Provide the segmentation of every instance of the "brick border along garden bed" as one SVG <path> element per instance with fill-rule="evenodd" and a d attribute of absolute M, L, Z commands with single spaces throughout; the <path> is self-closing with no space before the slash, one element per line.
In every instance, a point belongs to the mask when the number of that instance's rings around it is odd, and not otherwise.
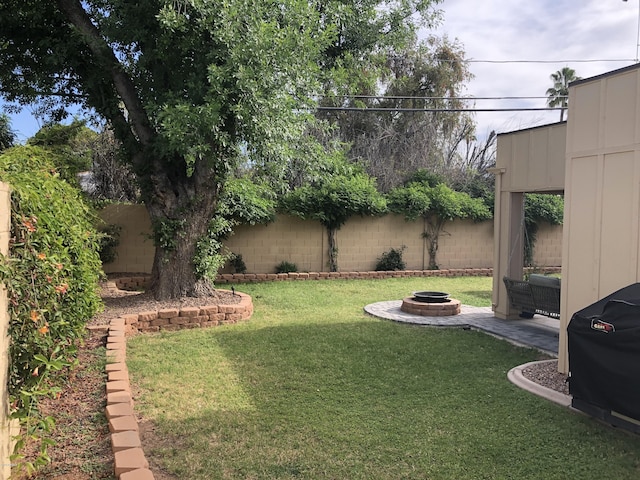
<path fill-rule="evenodd" d="M 142 448 L 137 419 L 134 410 L 126 358 L 126 337 L 137 332 L 141 333 L 178 330 L 190 328 L 211 327 L 249 319 L 254 311 L 251 297 L 245 293 L 234 292 L 240 298 L 240 302 L 235 304 L 167 309 L 129 314 L 113 319 L 109 323 L 106 344 L 106 354 L 107 360 L 106 407 L 105 411 L 111 436 L 111 444 L 114 455 L 114 474 L 121 480 L 154 480 L 154 476 Z M 143 288 L 148 281 L 148 276 L 114 278 L 112 288 L 116 287 L 125 290 L 134 290 Z"/>

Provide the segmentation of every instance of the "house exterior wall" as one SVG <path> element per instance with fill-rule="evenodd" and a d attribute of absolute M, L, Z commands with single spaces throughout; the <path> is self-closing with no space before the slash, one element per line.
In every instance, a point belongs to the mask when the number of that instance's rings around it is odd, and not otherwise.
<path fill-rule="evenodd" d="M 567 372 L 569 368 L 566 328 L 573 313 L 624 286 L 640 281 L 640 104 L 639 100 L 640 82 L 640 69 L 636 65 L 597 77 L 573 83 L 569 90 L 569 116 L 567 136 L 565 206 L 565 226 L 563 244 L 560 345 L 559 352 L 560 371 Z"/>
<path fill-rule="evenodd" d="M 327 271 L 327 235 L 325 230 L 318 222 L 301 220 L 295 217 L 280 215 L 275 222 L 267 225 L 240 225 L 224 244 L 233 253 L 242 254 L 248 273 L 274 273 L 276 265 L 283 261 L 294 262 L 300 271 L 320 272 Z M 423 221 L 408 222 L 400 215 L 387 215 L 383 217 L 356 217 L 349 220 L 337 233 L 339 271 L 373 271 L 378 258 L 388 249 L 406 246 L 403 256 L 408 270 L 425 270 L 428 264 L 428 258 L 422 234 Z M 106 273 L 125 272 L 150 273 L 153 262 L 154 246 L 149 238 L 150 224 L 145 208 L 139 205 L 110 205 L 103 210 L 101 217 L 109 224 L 116 224 L 122 227 L 116 260 L 103 266 Z M 465 220 L 452 222 L 445 226 L 446 233 L 441 237 L 437 260 L 442 269 L 466 268 L 490 268 L 493 263 L 493 222 L 476 223 Z M 558 266 L 561 252 L 562 226 L 543 226 L 539 234 L 534 259 L 536 266 Z"/>
<path fill-rule="evenodd" d="M 525 192 L 560 193 L 564 190 L 565 174 L 566 124 L 565 122 L 498 135 L 496 166 L 492 171 L 496 176 L 495 186 L 494 243 L 493 285 L 492 304 L 495 315 L 503 319 L 517 319 L 519 313 L 511 307 L 503 281 L 503 277 L 518 279 L 522 278 L 524 229 L 523 204 Z M 553 259 L 545 257 L 544 261 L 555 261 L 557 265 L 561 265 L 561 257 L 555 256 L 560 250 L 558 241 L 546 237 L 547 233 L 541 230 L 536 246 L 534 260 L 535 264 L 546 255 L 551 255 Z"/>

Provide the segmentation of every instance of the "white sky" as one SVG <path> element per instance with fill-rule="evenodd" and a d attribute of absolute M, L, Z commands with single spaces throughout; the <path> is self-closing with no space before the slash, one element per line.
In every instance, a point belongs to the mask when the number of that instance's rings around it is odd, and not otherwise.
<path fill-rule="evenodd" d="M 513 0 L 445 0 L 437 7 L 443 11 L 443 23 L 434 33 L 448 35 L 450 39 L 457 39 L 462 43 L 468 60 L 511 61 L 515 60 L 562 61 L 555 63 L 470 63 L 470 69 L 475 77 L 469 83 L 465 94 L 476 97 L 545 96 L 546 89 L 552 86 L 550 74 L 566 66 L 573 68 L 579 77 L 586 78 L 633 64 L 637 54 L 640 0 Z M 479 137 L 493 129 L 499 133 L 559 121 L 559 112 L 494 112 L 476 114 Z M 19 141 L 24 141 L 38 130 L 39 125 L 26 108 L 19 116 L 12 116 L 12 127 L 18 134 Z M 531 100 L 477 101 L 476 107 L 484 108 L 545 107 L 545 98 Z M 593 60 L 627 59 L 627 62 L 601 62 L 579 63 L 564 60 Z"/>
<path fill-rule="evenodd" d="M 435 33 L 448 35 L 449 39 L 457 39 L 462 43 L 468 60 L 511 61 L 515 60 L 560 61 L 556 63 L 470 63 L 470 69 L 475 78 L 468 83 L 466 95 L 481 97 L 545 96 L 546 90 L 552 86 L 550 75 L 566 66 L 574 69 L 578 77 L 587 78 L 633 64 L 637 56 L 639 9 L 639 0 L 514 0 L 445 0 L 438 6 L 443 12 L 443 22 Z M 559 112 L 511 112 L 477 113 L 478 133 L 481 137 L 494 128 L 499 133 L 559 121 Z M 543 98 L 523 101 L 476 101 L 476 107 L 484 108 L 545 107 L 547 101 Z M 626 62 L 601 62 L 579 63 L 565 60 L 609 60 L 626 58 Z"/>

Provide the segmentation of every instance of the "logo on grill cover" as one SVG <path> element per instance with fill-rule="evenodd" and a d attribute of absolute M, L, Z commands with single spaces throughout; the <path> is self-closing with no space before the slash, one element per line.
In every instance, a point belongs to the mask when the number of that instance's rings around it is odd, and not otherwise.
<path fill-rule="evenodd" d="M 611 324 L 598 319 L 592 319 L 591 322 L 591 329 L 605 333 L 608 333 L 615 332 L 615 327 Z"/>

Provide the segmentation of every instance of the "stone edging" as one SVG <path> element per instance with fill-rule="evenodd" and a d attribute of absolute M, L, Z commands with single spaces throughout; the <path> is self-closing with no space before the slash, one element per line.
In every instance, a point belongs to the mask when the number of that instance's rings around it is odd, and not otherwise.
<path fill-rule="evenodd" d="M 218 305 L 164 310 L 127 315 L 111 320 L 109 324 L 106 344 L 107 372 L 106 393 L 107 400 L 106 415 L 111 435 L 111 444 L 114 455 L 114 470 L 116 477 L 122 480 L 155 480 L 142 449 L 137 421 L 133 408 L 133 402 L 126 360 L 126 335 L 138 332 L 152 332 L 214 326 L 248 319 L 254 311 L 250 295 L 235 293 L 242 297 L 240 303 L 231 305 Z"/>

